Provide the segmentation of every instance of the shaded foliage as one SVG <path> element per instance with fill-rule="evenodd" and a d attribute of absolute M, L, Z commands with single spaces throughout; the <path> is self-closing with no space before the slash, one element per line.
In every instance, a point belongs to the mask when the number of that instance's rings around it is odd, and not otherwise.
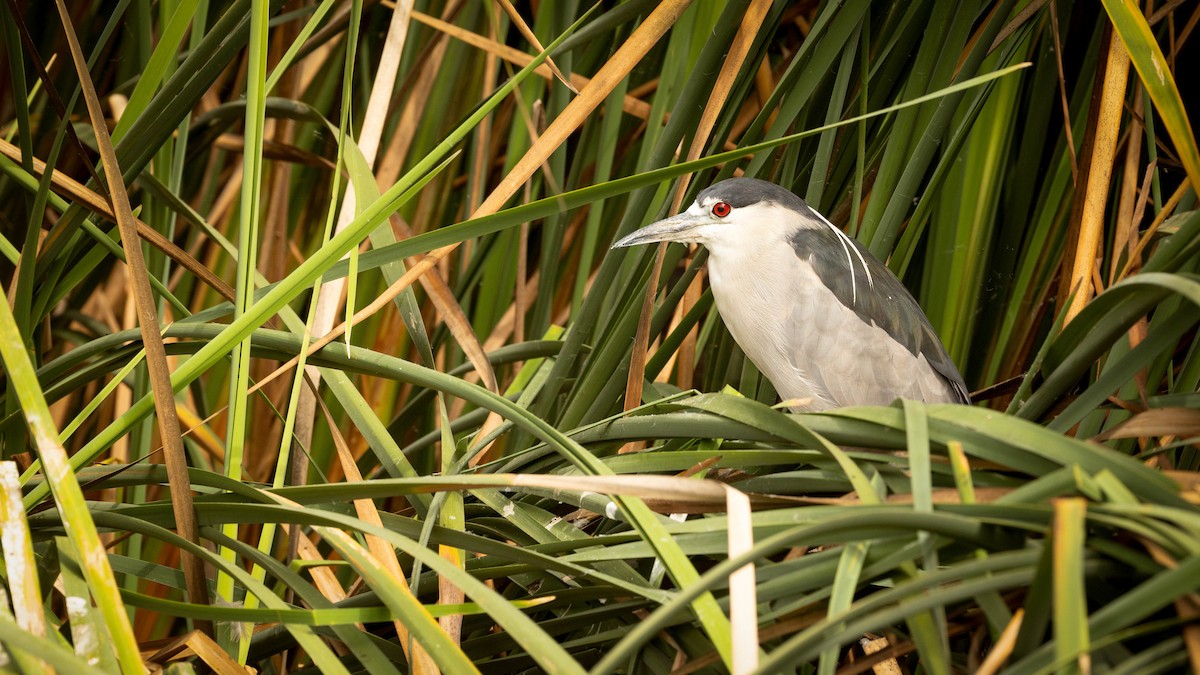
<path fill-rule="evenodd" d="M 1172 74 L 1194 54 L 1194 5 L 1003 1 L 825 2 L 539 2 L 417 1 L 411 15 L 392 3 L 197 0 L 31 3 L 0 4 L 5 62 L 0 110 L 0 354 L 3 366 L 0 485 L 5 591 L 0 631 L 6 668 L 129 671 L 176 661 L 261 671 L 860 672 L 891 659 L 908 672 L 1178 671 L 1198 664 L 1200 405 L 1198 152 L 1183 102 L 1196 99 L 1195 82 Z M 778 398 L 725 332 L 705 286 L 702 249 L 607 250 L 618 237 L 687 204 L 702 187 L 735 174 L 771 179 L 792 190 L 891 266 L 914 293 L 979 399 L 972 407 L 912 403 L 795 416 L 772 408 Z"/>

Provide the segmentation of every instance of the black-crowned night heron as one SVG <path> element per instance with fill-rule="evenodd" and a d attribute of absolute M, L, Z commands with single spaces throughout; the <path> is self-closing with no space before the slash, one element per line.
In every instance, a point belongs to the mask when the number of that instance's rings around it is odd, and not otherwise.
<path fill-rule="evenodd" d="M 792 192 L 770 182 L 748 178 L 730 178 L 706 188 L 685 212 L 642 228 L 613 244 L 614 248 L 654 242 L 702 243 L 709 251 L 708 274 L 717 308 L 733 338 L 785 400 L 796 400 L 798 410 L 820 410 L 853 405 L 886 405 L 899 397 L 930 402 L 970 402 L 963 379 L 918 304 L 896 276 L 864 247 L 835 227 Z"/>

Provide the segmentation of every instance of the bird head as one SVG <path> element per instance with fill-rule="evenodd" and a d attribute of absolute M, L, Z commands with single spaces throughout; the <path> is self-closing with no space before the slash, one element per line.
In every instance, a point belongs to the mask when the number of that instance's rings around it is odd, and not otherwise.
<path fill-rule="evenodd" d="M 732 178 L 717 183 L 701 191 L 688 209 L 674 216 L 648 225 L 630 234 L 613 244 L 612 249 L 656 242 L 679 242 L 704 244 L 710 247 L 724 239 L 749 236 L 748 225 L 780 224 L 771 235 L 786 236 L 786 227 L 815 227 L 810 218 L 803 217 L 812 212 L 799 197 L 779 185 L 754 178 Z"/>

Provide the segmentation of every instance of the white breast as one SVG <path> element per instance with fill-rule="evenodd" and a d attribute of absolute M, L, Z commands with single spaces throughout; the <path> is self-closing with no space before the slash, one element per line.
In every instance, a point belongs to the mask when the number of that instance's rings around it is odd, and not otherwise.
<path fill-rule="evenodd" d="M 745 354 L 772 383 L 783 399 L 813 399 L 809 409 L 816 410 L 836 407 L 836 403 L 797 357 L 792 326 L 795 315 L 780 310 L 789 306 L 788 296 L 793 292 L 793 281 L 799 266 L 804 277 L 815 276 L 808 265 L 797 259 L 790 245 L 771 242 L 778 235 L 767 228 L 745 225 L 745 235 L 707 243 L 710 252 L 708 271 L 716 305 L 727 328 Z M 805 292 L 811 292 L 813 283 L 805 283 Z"/>
<path fill-rule="evenodd" d="M 898 397 L 930 401 L 954 400 L 952 392 L 923 356 L 915 357 L 877 325 L 865 323 L 853 310 L 847 307 L 821 282 L 808 261 L 798 258 L 790 244 L 778 240 L 780 229 L 743 224 L 740 236 L 705 242 L 710 251 L 708 269 L 716 305 L 727 327 L 745 354 L 772 383 L 783 399 L 812 399 L 803 409 L 821 410 L 850 405 L 887 405 Z"/>

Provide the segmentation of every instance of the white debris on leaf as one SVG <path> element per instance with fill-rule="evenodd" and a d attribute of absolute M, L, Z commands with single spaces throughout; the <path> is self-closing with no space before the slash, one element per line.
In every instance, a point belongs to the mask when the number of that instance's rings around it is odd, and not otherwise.
<path fill-rule="evenodd" d="M 0 524 L 0 543 L 3 547 L 4 560 L 16 621 L 23 630 L 44 634 L 45 629 L 40 616 L 29 616 L 25 608 L 42 604 L 37 599 L 29 597 L 30 587 L 26 582 L 28 575 L 37 573 L 27 566 L 26 550 L 30 547 L 26 526 L 23 520 L 24 509 L 21 499 L 21 491 L 15 462 L 0 462 L 0 499 L 4 500 L 3 508 L 4 520 Z"/>
<path fill-rule="evenodd" d="M 618 519 L 620 512 L 619 508 L 615 502 L 609 501 L 605 508 L 605 516 L 610 519 Z"/>
<path fill-rule="evenodd" d="M 89 599 L 78 596 L 66 596 L 66 608 L 68 617 L 71 622 L 71 630 L 73 638 L 75 653 L 81 656 L 90 655 L 88 663 L 92 665 L 99 663 L 99 659 L 96 655 L 100 647 L 99 638 L 95 626 L 84 620 L 91 607 Z"/>

